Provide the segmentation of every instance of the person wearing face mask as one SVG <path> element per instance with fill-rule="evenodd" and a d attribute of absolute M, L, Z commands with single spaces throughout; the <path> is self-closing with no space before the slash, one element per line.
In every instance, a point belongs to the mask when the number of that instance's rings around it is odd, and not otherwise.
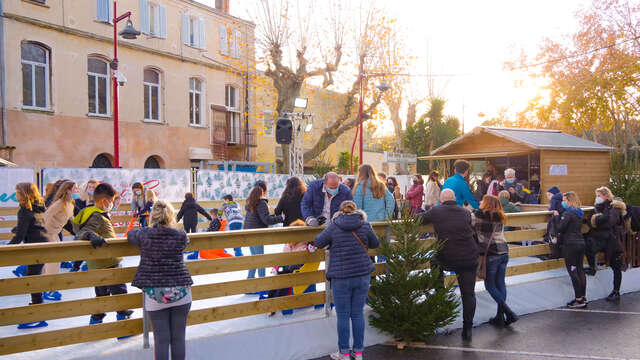
<path fill-rule="evenodd" d="M 421 175 L 417 174 L 412 177 L 412 184 L 407 193 L 405 197 L 409 204 L 411 213 L 414 214 L 421 212 L 422 208 L 424 193 L 424 181 Z"/>
<path fill-rule="evenodd" d="M 132 185 L 132 192 L 133 192 L 131 204 L 131 208 L 135 216 L 139 218 L 140 227 L 147 227 L 148 221 L 148 212 L 145 212 L 145 207 L 147 202 L 145 193 L 144 192 L 144 187 L 141 183 L 137 182 Z"/>
<path fill-rule="evenodd" d="M 510 201 L 513 203 L 524 203 L 527 194 L 524 190 L 523 186 L 517 182 L 516 172 L 513 168 L 509 168 L 504 171 L 505 179 L 503 187 L 505 191 L 506 189 L 510 194 Z"/>
<path fill-rule="evenodd" d="M 397 179 L 391 176 L 386 179 L 387 188 L 394 197 L 395 201 L 394 210 L 394 219 L 398 219 L 399 213 L 400 205 L 403 198 Z M 355 181 L 354 184 L 355 186 Z"/>
<path fill-rule="evenodd" d="M 49 242 L 60 242 L 59 234 L 63 228 L 74 234 L 72 225 L 70 221 L 74 215 L 74 201 L 79 198 L 79 193 L 75 182 L 71 181 L 65 181 L 59 187 L 57 192 L 54 197 L 52 202 L 45 212 L 44 217 L 44 222 L 46 231 L 46 235 Z M 47 263 L 44 267 L 43 274 L 55 274 L 59 273 L 60 263 Z M 60 300 L 60 294 L 57 292 L 44 293 L 45 300 L 50 296 L 55 295 L 56 300 Z"/>
<path fill-rule="evenodd" d="M 556 229 L 559 234 L 558 241 L 562 248 L 562 253 L 568 273 L 571 279 L 574 290 L 575 298 L 566 305 L 570 308 L 583 308 L 587 306 L 586 293 L 586 278 L 583 265 L 585 252 L 585 242 L 581 230 L 584 213 L 580 208 L 581 204 L 577 194 L 573 192 L 569 192 L 564 195 L 561 205 L 567 210 L 562 215 L 557 211 L 554 210 L 552 220 Z"/>
<path fill-rule="evenodd" d="M 560 215 L 566 210 L 561 205 L 563 199 L 563 195 L 557 186 L 552 186 L 547 190 L 546 195 L 549 202 L 549 211 L 557 211 Z"/>
<path fill-rule="evenodd" d="M 345 185 L 340 183 L 338 176 L 335 172 L 329 172 L 321 179 L 312 181 L 309 185 L 301 201 L 301 212 L 306 224 L 310 226 L 316 226 L 324 224 L 329 219 L 337 212 L 341 203 L 346 200 L 353 200 L 353 196 L 351 190 Z"/>
<path fill-rule="evenodd" d="M 98 181 L 94 179 L 90 179 L 83 187 L 79 194 L 79 198 L 75 200 L 75 204 L 74 215 L 76 215 L 81 210 L 89 206 L 93 205 L 93 194 L 97 185 L 98 185 Z"/>
<path fill-rule="evenodd" d="M 613 272 L 613 290 L 606 299 L 608 301 L 618 301 L 620 298 L 620 288 L 622 277 L 622 258 L 623 250 L 621 240 L 625 233 L 625 228 L 624 217 L 626 214 L 626 205 L 621 201 L 615 200 L 613 195 L 610 189 L 606 187 L 601 187 L 596 190 L 596 195 L 594 213 L 590 221 L 591 229 L 587 235 L 589 245 L 587 252 L 587 258 L 589 265 L 588 275 L 595 275 L 596 269 L 596 255 L 600 252 L 604 251 L 606 260 Z"/>
<path fill-rule="evenodd" d="M 94 205 L 86 208 L 80 211 L 73 220 L 74 229 L 77 234 L 77 239 L 81 241 L 90 241 L 93 248 L 101 247 L 106 243 L 105 239 L 112 239 L 116 237 L 116 233 L 110 218 L 109 213 L 113 209 L 116 192 L 112 186 L 106 183 L 102 183 L 97 186 L 94 192 Z M 120 266 L 122 258 L 111 258 L 93 259 L 87 260 L 88 270 L 116 268 Z M 97 297 L 118 295 L 127 293 L 126 284 L 112 284 L 114 285 L 95 286 L 95 292 Z M 124 320 L 129 319 L 134 312 L 130 310 L 121 310 L 117 312 L 117 320 Z M 91 314 L 90 324 L 102 323 L 105 313 Z"/>

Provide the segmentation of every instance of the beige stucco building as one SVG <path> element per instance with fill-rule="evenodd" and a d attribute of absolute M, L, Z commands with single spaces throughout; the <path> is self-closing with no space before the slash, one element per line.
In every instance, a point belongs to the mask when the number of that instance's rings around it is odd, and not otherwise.
<path fill-rule="evenodd" d="M 118 15 L 130 11 L 134 27 L 144 33 L 135 40 L 119 39 L 118 53 L 119 69 L 126 78 L 126 84 L 119 87 L 119 118 L 120 166 L 130 168 L 154 167 L 185 168 L 203 159 L 253 160 L 255 155 L 256 136 L 253 123 L 245 114 L 253 104 L 247 85 L 247 69 L 253 68 L 254 50 L 254 24 L 228 14 L 228 0 L 217 1 L 215 9 L 190 0 L 117 0 Z M 2 0 L 2 24 L 3 122 L 2 145 L 15 147 L 11 160 L 20 166 L 67 167 L 108 166 L 113 160 L 113 95 L 109 64 L 113 57 L 113 0 Z M 125 27 L 126 20 L 118 24 L 119 31 Z"/>

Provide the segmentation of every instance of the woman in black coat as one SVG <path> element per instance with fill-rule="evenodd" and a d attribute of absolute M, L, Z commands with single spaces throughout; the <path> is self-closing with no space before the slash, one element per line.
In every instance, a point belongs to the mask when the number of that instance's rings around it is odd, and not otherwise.
<path fill-rule="evenodd" d="M 129 242 L 140 248 L 140 263 L 133 281 L 132 285 L 141 289 L 143 293 L 145 309 L 148 313 L 153 327 L 155 359 L 162 360 L 168 360 L 170 350 L 172 359 L 185 359 L 185 333 L 187 318 L 192 303 L 191 286 L 193 282 L 188 270 L 183 262 L 183 253 L 189 242 L 187 236 L 184 231 L 176 229 L 175 213 L 171 204 L 164 201 L 156 201 L 151 214 L 151 226 L 130 231 L 128 235 Z"/>
<path fill-rule="evenodd" d="M 267 193 L 266 183 L 259 180 L 249 194 L 245 205 L 246 212 L 243 229 L 253 229 L 268 228 L 269 225 L 274 225 L 278 223 L 282 223 L 285 219 L 280 215 L 273 215 L 269 214 L 267 199 L 265 197 Z M 264 245 L 250 246 L 251 255 L 260 255 L 264 254 Z M 265 277 L 265 268 L 257 269 L 259 277 Z M 256 269 L 251 269 L 248 274 L 248 278 L 255 278 Z"/>
<path fill-rule="evenodd" d="M 303 219 L 301 209 L 301 202 L 305 192 L 306 192 L 306 186 L 299 177 L 291 177 L 286 181 L 286 186 L 278 203 L 274 211 L 276 215 L 284 215 L 284 219 L 283 226 L 288 226 L 297 219 Z"/>
<path fill-rule="evenodd" d="M 590 242 L 590 250 L 588 255 L 588 259 L 590 267 L 590 275 L 595 273 L 596 266 L 595 259 L 597 253 L 604 251 L 606 256 L 606 260 L 613 272 L 613 290 L 606 299 L 608 301 L 618 301 L 620 297 L 620 288 L 622 276 L 622 258 L 623 250 L 621 240 L 625 233 L 624 216 L 626 213 L 626 205 L 621 201 L 614 200 L 614 197 L 609 188 L 605 187 L 601 187 L 596 190 L 596 196 L 594 212 L 590 222 L 592 228 L 588 235 Z"/>
<path fill-rule="evenodd" d="M 580 208 L 581 204 L 576 192 L 567 192 L 564 196 L 561 204 L 565 210 L 561 215 L 557 210 L 552 211 L 554 215 L 552 219 L 556 230 L 560 234 L 558 241 L 562 248 L 562 252 L 567 270 L 572 282 L 576 298 L 566 305 L 570 308 L 583 308 L 587 306 L 586 293 L 586 277 L 583 265 L 585 252 L 585 242 L 581 230 L 583 222 L 584 214 Z"/>

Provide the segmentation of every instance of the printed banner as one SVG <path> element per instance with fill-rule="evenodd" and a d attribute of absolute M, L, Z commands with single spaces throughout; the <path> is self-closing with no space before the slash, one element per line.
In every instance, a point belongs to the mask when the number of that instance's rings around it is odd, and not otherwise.
<path fill-rule="evenodd" d="M 157 194 L 158 198 L 164 200 L 172 202 L 180 202 L 184 200 L 184 193 L 191 191 L 190 182 L 191 170 L 181 169 L 132 169 L 60 168 L 45 168 L 43 171 L 43 184 L 56 181 L 60 179 L 69 179 L 77 183 L 81 186 L 91 179 L 95 179 L 101 182 L 105 182 L 111 184 L 117 191 L 122 199 L 123 204 L 131 202 L 132 196 L 131 185 L 137 181 L 145 185 L 145 189 L 150 188 Z"/>
<path fill-rule="evenodd" d="M 15 185 L 21 182 L 34 182 L 34 168 L 4 167 L 0 167 L 0 207 L 15 207 L 19 206 L 16 198 Z"/>
<path fill-rule="evenodd" d="M 258 173 L 236 172 L 230 172 L 206 170 L 199 170 L 197 174 L 197 196 L 198 200 L 221 200 L 225 195 L 230 194 L 236 199 L 245 199 L 257 180 L 262 180 L 267 183 L 268 193 L 268 198 L 279 198 L 284 190 L 289 175 L 283 174 L 270 174 Z M 307 183 L 315 179 L 312 175 L 305 175 L 302 180 Z"/>

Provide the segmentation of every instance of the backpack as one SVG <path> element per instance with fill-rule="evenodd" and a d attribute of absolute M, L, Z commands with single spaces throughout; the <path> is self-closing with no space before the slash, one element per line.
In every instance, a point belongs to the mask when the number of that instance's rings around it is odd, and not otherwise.
<path fill-rule="evenodd" d="M 630 226 L 632 231 L 635 232 L 639 232 L 640 230 L 640 206 L 634 206 L 628 203 L 626 208 L 627 212 L 626 218 L 630 219 Z"/>
<path fill-rule="evenodd" d="M 557 259 L 562 257 L 561 246 L 558 240 L 559 235 L 555 227 L 554 219 L 552 216 L 549 220 L 547 227 L 547 230 L 544 236 L 544 242 L 548 244 L 550 248 L 551 253 L 548 259 Z"/>

